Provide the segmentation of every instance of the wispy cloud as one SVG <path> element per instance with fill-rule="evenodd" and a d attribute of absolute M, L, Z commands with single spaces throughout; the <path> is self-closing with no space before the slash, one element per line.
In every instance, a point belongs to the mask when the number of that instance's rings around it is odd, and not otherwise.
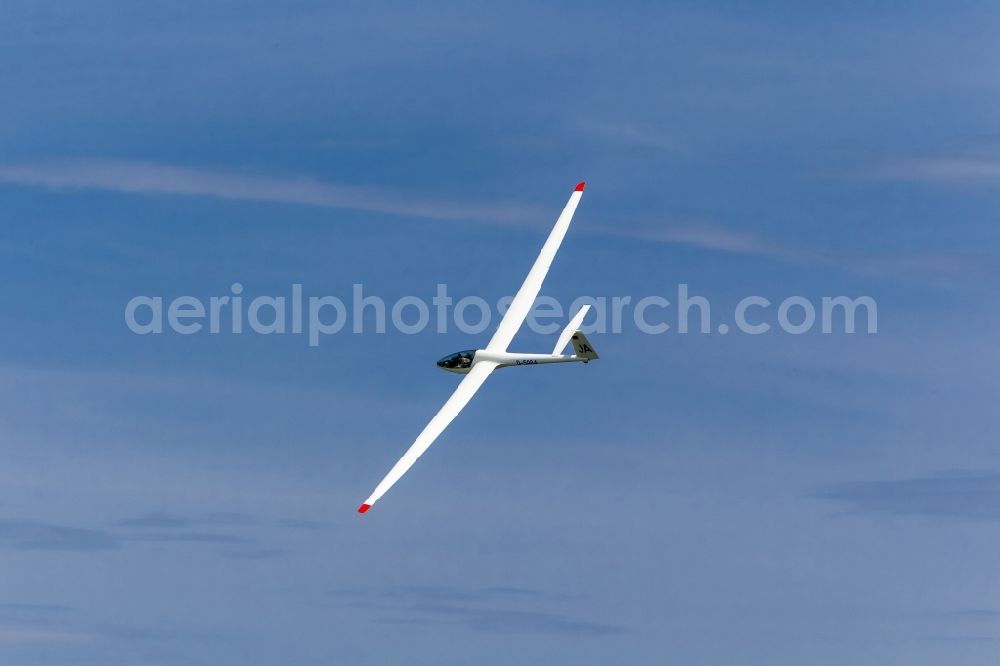
<path fill-rule="evenodd" d="M 944 622 L 942 629 L 927 638 L 944 642 L 970 642 L 975 643 L 1000 641 L 1000 626 L 998 622 L 1000 618 L 1000 611 L 990 608 L 965 608 L 947 611 L 937 614 L 936 619 Z"/>
<path fill-rule="evenodd" d="M 153 511 L 114 522 L 109 529 L 96 529 L 31 520 L 7 519 L 0 520 L 0 546 L 20 550 L 76 551 L 80 552 L 110 550 L 132 545 L 149 544 L 201 544 L 220 547 L 219 553 L 225 556 L 240 559 L 268 559 L 283 556 L 284 550 L 261 545 L 256 539 L 233 530 L 221 531 L 209 528 L 215 527 L 246 528 L 256 529 L 272 525 L 279 528 L 316 530 L 325 525 L 319 523 L 293 520 L 263 521 L 247 514 L 232 512 L 211 512 L 189 516 L 161 511 Z M 13 607 L 0 604 L 0 613 Z"/>
<path fill-rule="evenodd" d="M 330 527 L 334 524 L 312 520 L 296 519 L 278 519 L 274 524 L 279 527 L 304 530 L 318 530 Z"/>
<path fill-rule="evenodd" d="M 377 622 L 389 624 L 457 624 L 478 632 L 511 634 L 516 633 L 531 633 L 597 636 L 621 633 L 623 628 L 614 625 L 580 620 L 552 610 L 539 609 L 560 600 L 536 590 L 506 587 L 478 588 L 460 588 L 441 586 L 396 586 L 392 587 L 365 589 L 342 589 L 334 592 L 334 597 L 346 605 L 375 611 L 379 615 Z"/>
<path fill-rule="evenodd" d="M 93 159 L 66 160 L 0 165 L 0 182 L 60 190 L 95 190 L 135 194 L 205 196 L 217 198 L 318 206 L 441 220 L 475 220 L 496 223 L 520 225 L 551 217 L 554 212 L 537 206 L 490 202 L 461 202 L 423 199 L 384 188 L 350 186 L 319 181 L 309 177 L 293 178 L 136 161 Z M 602 233 L 795 262 L 812 261 L 816 257 L 810 252 L 771 241 L 751 232 L 701 224 L 639 226 L 632 224 L 601 229 Z M 615 128 L 615 132 L 624 131 L 649 140 L 649 135 L 641 130 Z"/>
<path fill-rule="evenodd" d="M 132 534 L 128 536 L 129 540 L 151 542 L 161 542 L 222 544 L 244 544 L 250 541 L 245 538 L 222 533 L 208 532 L 162 532 L 158 531 L 138 534 Z"/>
<path fill-rule="evenodd" d="M 647 224 L 636 227 L 612 228 L 606 227 L 599 230 L 604 233 L 747 257 L 754 257 L 792 265 L 826 268 L 869 277 L 903 279 L 934 279 L 939 285 L 942 280 L 960 280 L 971 276 L 994 276 L 1000 273 L 1000 263 L 995 256 L 980 253 L 934 250 L 886 255 L 872 254 L 859 254 L 817 249 L 780 241 L 751 230 L 730 228 L 705 222 L 676 223 L 670 222 L 659 226 Z"/>
<path fill-rule="evenodd" d="M 23 520 L 0 520 L 0 543 L 16 549 L 29 550 L 96 551 L 118 548 L 121 544 L 120 539 L 115 535 L 105 531 Z"/>
<path fill-rule="evenodd" d="M 775 241 L 753 231 L 734 229 L 702 222 L 694 223 L 668 223 L 661 225 L 647 225 L 622 229 L 605 229 L 609 233 L 615 233 L 665 243 L 682 245 L 702 249 L 727 253 L 759 257 L 793 263 L 833 263 L 834 258 L 828 255 L 824 256 L 810 250 Z"/>
<path fill-rule="evenodd" d="M 916 182 L 961 185 L 1000 186 L 1000 160 L 984 158 L 952 157 L 937 157 L 935 158 L 920 158 L 891 162 L 865 171 L 864 175 L 879 179 L 906 182 Z"/>
<path fill-rule="evenodd" d="M 20 603 L 0 603 L 0 618 L 7 619 L 11 617 L 32 617 L 56 615 L 62 615 L 70 612 L 74 610 L 73 608 L 62 604 Z"/>
<path fill-rule="evenodd" d="M 906 479 L 865 481 L 836 485 L 821 492 L 820 497 L 845 503 L 862 511 L 903 516 L 918 516 L 972 519 L 1000 519 L 1000 473 L 949 472 L 930 476 Z"/>
<path fill-rule="evenodd" d="M 331 523 L 291 518 L 267 519 L 240 512 L 212 512 L 189 515 L 178 514 L 167 511 L 156 510 L 121 519 L 112 524 L 116 527 L 141 530 L 178 530 L 209 526 L 242 527 L 256 527 L 266 525 L 292 529 L 315 530 L 331 527 Z"/>
<path fill-rule="evenodd" d="M 137 161 L 97 159 L 69 159 L 43 162 L 0 164 L 0 183 L 64 190 L 90 190 L 149 195 L 207 196 L 221 199 L 255 201 L 362 211 L 444 221 L 470 220 L 520 228 L 551 217 L 554 211 L 539 206 L 496 202 L 453 201 L 429 199 L 387 188 L 351 186 L 320 181 L 309 177 L 288 177 Z M 995 273 L 997 264 L 995 257 L 932 252 L 909 256 L 852 256 L 800 246 L 769 237 L 751 229 L 736 228 L 703 221 L 669 222 L 627 220 L 622 223 L 588 228 L 590 232 L 765 259 L 796 265 L 828 267 L 878 277 L 955 277 Z M 959 174 L 974 175 L 982 181 L 994 180 L 1000 185 L 1000 163 L 950 160 L 903 163 L 877 172 L 881 178 L 959 178 Z M 639 141 L 656 144 L 663 142 L 643 130 L 630 127 L 601 130 L 627 133 Z"/>
<path fill-rule="evenodd" d="M 660 126 L 627 121 L 613 122 L 585 119 L 577 122 L 576 127 L 579 131 L 589 136 L 605 139 L 619 146 L 623 145 L 628 148 L 638 147 L 670 152 L 678 152 L 684 149 L 682 142 L 675 136 L 668 133 Z"/>
<path fill-rule="evenodd" d="M 287 552 L 281 549 L 250 546 L 241 548 L 222 551 L 223 556 L 233 559 L 242 560 L 263 560 L 276 559 L 284 556 Z"/>
<path fill-rule="evenodd" d="M 154 511 L 135 516 L 119 521 L 115 524 L 122 527 L 137 528 L 151 528 L 178 529 L 201 525 L 214 525 L 237 526 L 254 525 L 258 523 L 257 519 L 247 514 L 231 512 L 220 512 L 204 514 L 196 516 L 184 516 L 162 511 Z"/>
<path fill-rule="evenodd" d="M 224 547 L 218 552 L 223 556 L 234 559 L 249 560 L 275 559 L 285 555 L 285 550 L 261 545 L 253 539 L 229 533 L 202 529 L 206 527 L 259 528 L 270 524 L 280 528 L 305 529 L 314 530 L 323 527 L 320 523 L 290 519 L 266 521 L 248 514 L 237 512 L 214 512 L 186 515 L 164 511 L 152 511 L 117 521 L 113 524 L 122 529 L 122 539 L 134 542 L 218 545 Z"/>
<path fill-rule="evenodd" d="M 57 643 L 87 639 L 91 637 L 81 629 L 75 624 L 75 609 L 61 604 L 15 603 L 0 603 L 0 643 Z"/>
<path fill-rule="evenodd" d="M 213 546 L 219 546 L 219 554 L 227 558 L 245 560 L 254 560 L 275 559 L 286 555 L 284 550 L 259 545 L 257 541 L 249 538 L 226 533 L 203 531 L 183 531 L 154 529 L 135 532 L 130 532 L 121 538 L 138 543 L 173 544 L 189 544 Z"/>
<path fill-rule="evenodd" d="M 979 619 L 1000 619 L 1000 610 L 979 608 L 972 608 L 956 611 L 952 614 L 959 617 Z"/>
<path fill-rule="evenodd" d="M 251 543 L 248 539 L 224 533 L 199 531 L 183 531 L 159 529 L 122 533 L 25 520 L 0 520 L 0 543 L 16 549 L 33 550 L 94 551 L 120 548 L 126 542 L 198 543 L 228 545 L 241 545 Z"/>
<path fill-rule="evenodd" d="M 377 588 L 342 588 L 335 591 L 335 596 L 348 599 L 374 601 L 390 601 L 395 602 L 419 600 L 423 602 L 443 603 L 448 602 L 475 603 L 533 599 L 539 600 L 547 598 L 542 592 L 530 588 L 506 587 L 461 588 L 446 586 L 414 585 L 397 585 L 397 586 Z"/>
<path fill-rule="evenodd" d="M 180 633 L 202 641 L 223 638 L 220 633 L 202 625 L 186 625 L 167 624 L 161 621 L 151 625 L 140 625 L 98 621 L 88 617 L 87 609 L 57 604 L 21 603 L 0 603 L 0 645 L 8 649 L 13 644 L 35 644 L 48 646 L 66 643 L 85 643 L 91 647 L 98 644 L 114 644 L 120 646 L 122 641 L 137 643 L 160 642 L 176 638 Z M 37 663 L 48 660 L 39 657 L 24 663 Z M 77 654 L 69 663 L 78 663 L 81 656 Z"/>
<path fill-rule="evenodd" d="M 538 218 L 543 212 L 533 207 L 498 203 L 430 201 L 416 196 L 374 187 L 362 187 L 324 182 L 306 177 L 290 178 L 136 161 L 93 159 L 64 160 L 0 165 L 0 182 L 57 189 L 95 190 L 139 194 L 206 196 L 224 199 L 306 205 L 444 220 L 476 219 L 489 221 L 514 222 Z"/>

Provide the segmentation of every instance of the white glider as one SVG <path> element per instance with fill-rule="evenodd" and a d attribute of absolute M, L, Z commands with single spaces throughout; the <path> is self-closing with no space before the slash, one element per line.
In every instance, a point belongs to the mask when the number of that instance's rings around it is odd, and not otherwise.
<path fill-rule="evenodd" d="M 590 305 L 585 305 L 579 310 L 561 334 L 551 354 L 511 353 L 507 348 L 529 313 L 583 194 L 585 183 L 581 182 L 575 188 L 530 271 L 485 349 L 461 351 L 447 356 L 436 362 L 439 368 L 465 375 L 452 395 L 419 435 L 411 446 L 359 508 L 359 513 L 365 513 L 395 484 L 428 448 L 465 406 L 494 370 L 502 367 L 569 362 L 587 362 L 599 358 L 591 344 L 579 329 Z M 560 354 L 571 341 L 574 349 L 574 355 Z"/>

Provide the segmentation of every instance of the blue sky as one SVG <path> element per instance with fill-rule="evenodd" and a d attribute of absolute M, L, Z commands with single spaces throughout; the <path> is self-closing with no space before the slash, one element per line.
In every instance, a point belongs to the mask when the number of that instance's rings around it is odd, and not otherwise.
<path fill-rule="evenodd" d="M 0 622 L 0 660 L 7 664 L 659 664 L 700 665 L 981 664 L 995 657 L 1000 634 L 997 325 L 1000 159 L 998 12 L 990 3 L 925 4 L 781 3 L 490 4 L 254 3 L 14 3 L 0 7 Z M 338 334 L 311 348 L 301 336 L 132 334 L 124 324 L 124 306 L 135 294 L 217 296 L 238 280 L 250 295 L 285 295 L 293 282 L 312 294 L 350 295 L 354 282 L 387 299 L 449 291 L 493 300 L 515 291 L 574 183 L 585 178 L 589 187 L 543 291 L 567 303 L 579 295 L 673 296 L 682 282 L 724 314 L 743 296 L 871 295 L 879 304 L 876 335 L 643 335 L 634 330 L 593 337 L 600 363 L 500 372 L 406 478 L 362 519 L 354 510 L 452 390 L 456 378 L 433 367 L 445 353 L 485 344 L 489 334 Z M 528 332 L 515 341 L 522 349 L 547 350 L 552 338 Z"/>

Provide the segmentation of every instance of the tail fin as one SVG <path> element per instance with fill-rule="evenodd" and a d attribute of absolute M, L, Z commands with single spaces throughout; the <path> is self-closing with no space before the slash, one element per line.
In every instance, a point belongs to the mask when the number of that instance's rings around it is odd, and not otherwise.
<path fill-rule="evenodd" d="M 573 345 L 576 356 L 586 361 L 598 359 L 598 355 L 589 341 L 581 331 L 574 331 L 571 337 L 571 341 Z"/>
<path fill-rule="evenodd" d="M 586 304 L 577 312 L 560 335 L 552 353 L 560 355 L 565 348 L 573 334 L 578 331 L 585 316 L 591 307 L 590 304 Z"/>

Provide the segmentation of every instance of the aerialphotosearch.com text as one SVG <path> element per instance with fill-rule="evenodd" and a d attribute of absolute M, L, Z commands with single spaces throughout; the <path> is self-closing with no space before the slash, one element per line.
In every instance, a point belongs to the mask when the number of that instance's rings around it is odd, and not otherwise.
<path fill-rule="evenodd" d="M 438 284 L 433 297 L 404 296 L 390 302 L 376 295 L 365 293 L 363 284 L 353 284 L 350 297 L 304 295 L 301 283 L 292 284 L 286 295 L 245 295 L 242 283 L 232 283 L 227 294 L 202 298 L 186 295 L 169 298 L 141 295 L 131 298 L 124 308 L 126 326 L 138 335 L 161 334 L 168 330 L 179 335 L 216 334 L 303 335 L 310 346 L 318 346 L 324 337 L 342 333 L 385 333 L 389 326 L 403 334 L 417 334 L 432 326 L 437 333 L 447 332 L 452 325 L 464 334 L 477 335 L 495 326 L 511 303 L 511 295 L 492 303 L 478 296 L 465 296 L 456 300 L 448 294 L 447 284 Z M 540 295 L 525 323 L 534 333 L 555 334 L 565 325 L 566 319 L 587 303 L 593 308 L 582 328 L 585 333 L 620 333 L 630 326 L 645 334 L 681 333 L 759 335 L 776 331 L 796 335 L 816 330 L 822 333 L 854 334 L 858 329 L 868 334 L 877 333 L 877 304 L 871 296 L 825 296 L 817 300 L 793 295 L 776 302 L 762 296 L 746 296 L 735 305 L 727 321 L 713 320 L 713 309 L 707 297 L 691 294 L 687 283 L 680 283 L 672 300 L 660 295 L 578 297 L 566 307 L 555 298 Z"/>

